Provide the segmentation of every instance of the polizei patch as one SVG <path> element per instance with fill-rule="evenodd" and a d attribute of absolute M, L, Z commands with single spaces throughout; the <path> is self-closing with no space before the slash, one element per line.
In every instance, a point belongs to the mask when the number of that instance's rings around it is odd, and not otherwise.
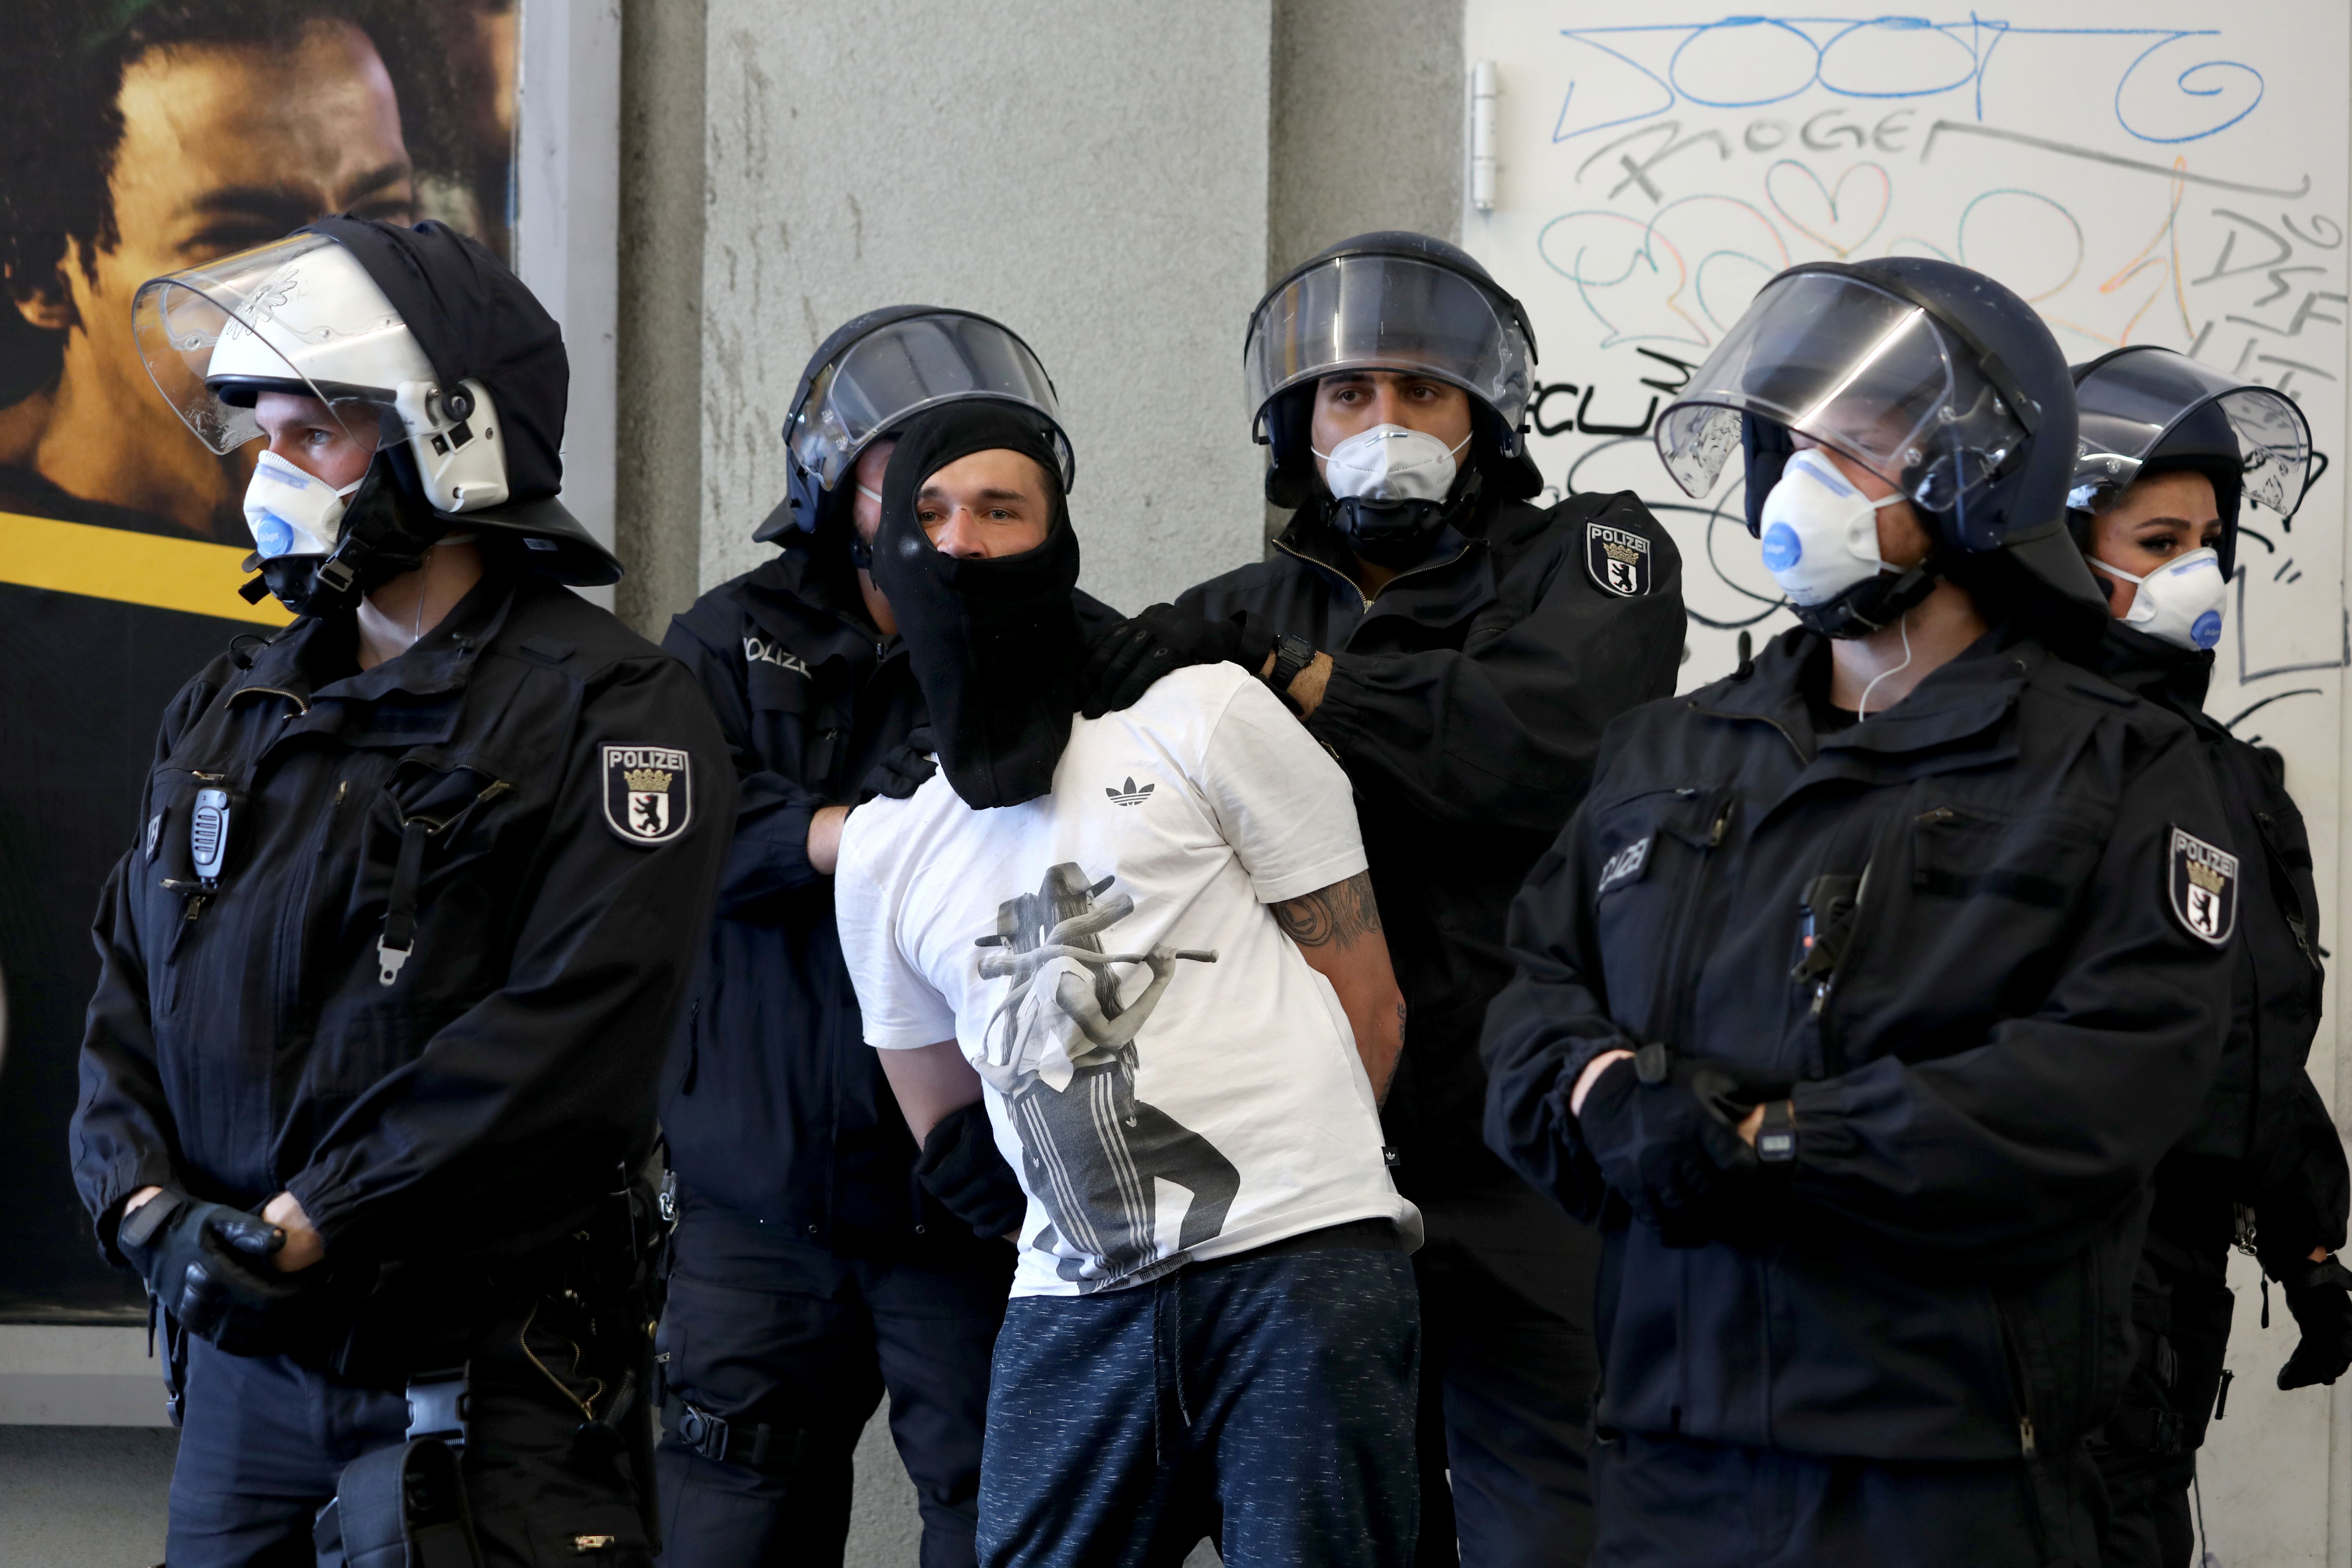
<path fill-rule="evenodd" d="M 2194 935 L 2217 947 L 2226 944 L 2233 933 L 2240 885 L 2238 858 L 2177 827 L 2172 828 L 2168 863 L 2168 886 L 2171 907 L 2178 919 Z"/>
<path fill-rule="evenodd" d="M 1587 567 L 1597 584 L 1617 596 L 1632 597 L 1649 594 L 1652 584 L 1652 542 L 1645 535 L 1591 521 L 1586 528 Z"/>
<path fill-rule="evenodd" d="M 619 838 L 633 845 L 650 846 L 672 840 L 684 832 L 691 819 L 690 758 L 685 751 L 667 748 L 604 743 L 601 748 L 604 783 L 604 810 L 608 825 Z"/>
<path fill-rule="evenodd" d="M 1644 870 L 1654 836 L 1651 835 L 1624 847 L 1612 855 L 1602 866 L 1595 889 L 1596 898 L 1616 887 L 1639 879 Z"/>

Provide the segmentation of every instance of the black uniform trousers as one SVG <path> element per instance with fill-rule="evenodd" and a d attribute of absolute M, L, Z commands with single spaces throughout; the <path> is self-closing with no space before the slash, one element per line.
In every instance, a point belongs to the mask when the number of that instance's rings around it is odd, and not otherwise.
<path fill-rule="evenodd" d="M 633 1368 L 598 1364 L 574 1306 L 548 1298 L 503 1314 L 470 1344 L 470 1430 L 459 1471 L 486 1568 L 523 1568 L 574 1559 L 602 1568 L 649 1568 L 652 1561 L 623 1437 L 610 1422 L 616 1399 L 634 1396 Z M 171 1489 L 166 1559 L 172 1568 L 309 1568 L 318 1561 L 312 1533 L 317 1514 L 336 1492 L 342 1468 L 362 1455 L 404 1442 L 408 1418 L 404 1392 L 350 1384 L 283 1356 L 239 1357 L 192 1338 L 183 1387 L 183 1429 Z"/>
<path fill-rule="evenodd" d="M 2233 1309 L 2233 1295 L 2226 1282 L 2227 1233 L 2195 1251 L 2152 1232 L 2133 1286 L 2133 1316 L 2140 1353 L 2125 1384 L 2119 1406 L 2092 1447 L 2114 1510 L 2105 1568 L 2189 1568 L 2195 1554 L 2195 1536 L 2189 1496 L 2197 1458 L 2219 1394 Z"/>
<path fill-rule="evenodd" d="M 1608 1434 L 1592 1447 L 1592 1477 L 1600 1526 L 1591 1568 L 2100 1568 L 2105 1509 L 2097 1472 L 2082 1444 L 2025 1460 L 1979 1462 L 1893 1462 L 1805 1456 L 1696 1440 Z"/>
<path fill-rule="evenodd" d="M 1413 1258 L 1421 1300 L 1423 1352 L 1418 1425 L 1423 1521 L 1416 1563 L 1422 1568 L 1459 1562 L 1473 1568 L 1583 1568 L 1593 1542 L 1593 1501 L 1587 1468 L 1589 1405 L 1598 1372 L 1591 1315 L 1600 1248 L 1599 1235 L 1514 1176 L 1470 1194 L 1413 1194 L 1423 1215 L 1426 1240 Z"/>
<path fill-rule="evenodd" d="M 688 1203 L 678 1224 L 667 1307 L 657 1339 L 670 1413 L 656 1456 L 666 1561 L 704 1568 L 841 1563 L 848 1528 L 854 1447 L 886 1389 L 896 1447 L 916 1488 L 922 1521 L 921 1568 L 971 1568 L 991 1361 L 1008 1294 L 1014 1255 L 1006 1245 L 974 1249 L 964 1265 L 848 1258 L 715 1204 Z M 728 1422 L 731 1440 L 724 1458 L 690 1445 L 678 1419 L 685 1404 Z M 736 1458 L 734 1434 L 769 1426 L 768 1455 L 757 1465 Z"/>

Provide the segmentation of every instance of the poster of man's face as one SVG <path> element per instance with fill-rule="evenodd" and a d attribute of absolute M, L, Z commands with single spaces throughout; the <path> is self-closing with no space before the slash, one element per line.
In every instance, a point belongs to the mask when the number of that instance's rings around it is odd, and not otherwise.
<path fill-rule="evenodd" d="M 131 303 L 142 284 L 275 239 L 322 215 L 343 213 L 402 223 L 437 218 L 510 254 L 516 106 L 518 0 L 0 0 L 0 1317 L 106 1314 L 138 1300 L 135 1287 L 100 1264 L 66 1168 L 81 1018 L 97 974 L 86 931 L 108 872 L 131 843 L 160 716 L 176 690 L 232 642 L 285 618 L 269 601 L 249 607 L 236 595 L 250 542 L 239 503 L 257 451 L 215 455 L 183 425 L 152 381 L 131 332 Z"/>

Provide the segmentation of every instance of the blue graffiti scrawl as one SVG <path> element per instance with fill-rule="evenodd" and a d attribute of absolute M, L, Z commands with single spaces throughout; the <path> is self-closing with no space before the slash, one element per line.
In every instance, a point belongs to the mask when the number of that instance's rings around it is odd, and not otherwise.
<path fill-rule="evenodd" d="M 1768 634 L 1790 622 L 1747 531 L 1738 464 L 1711 496 L 1694 502 L 1666 480 L 1650 439 L 1660 414 L 1770 276 L 1797 262 L 1937 256 L 1992 273 L 2032 303 L 2077 362 L 2128 343 L 2162 342 L 2302 402 L 2324 452 L 2345 430 L 2347 105 L 2341 79 L 2352 7 L 2313 4 L 2247 8 L 2244 18 L 2185 0 L 2143 0 L 2125 12 L 2097 0 L 2039 0 L 2029 14 L 1926 16 L 1665 13 L 1643 5 L 1470 0 L 1465 40 L 1471 59 L 1496 61 L 1501 79 L 1498 202 L 1465 216 L 1465 240 L 1529 306 L 1544 348 L 1531 414 L 1534 454 L 1558 489 L 1636 489 L 1675 533 L 1685 557 L 1692 633 L 1685 686 L 1717 678 L 1736 661 L 1737 633 Z M 2334 701 L 2347 655 L 2339 480 L 2326 475 L 2294 522 L 2250 512 L 2213 710 L 2280 735 Z M 2335 774 L 2333 723 L 2291 742 L 2313 747 L 2315 771 Z"/>

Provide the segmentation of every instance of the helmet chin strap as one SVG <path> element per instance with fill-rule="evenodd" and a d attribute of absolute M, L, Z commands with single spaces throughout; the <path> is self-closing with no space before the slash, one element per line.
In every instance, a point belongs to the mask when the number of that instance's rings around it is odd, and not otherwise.
<path fill-rule="evenodd" d="M 257 563 L 266 588 L 297 615 L 321 615 L 355 605 L 361 596 L 386 581 L 423 565 L 428 551 L 449 533 L 448 518 L 423 501 L 411 458 L 404 450 L 380 449 L 345 511 L 335 549 L 325 557 L 282 555 Z"/>
<path fill-rule="evenodd" d="M 1836 640 L 1868 636 L 1895 624 L 1931 593 L 1943 574 L 1933 550 L 1922 562 L 1896 573 L 1882 572 L 1812 606 L 1790 605 L 1801 625 Z"/>

